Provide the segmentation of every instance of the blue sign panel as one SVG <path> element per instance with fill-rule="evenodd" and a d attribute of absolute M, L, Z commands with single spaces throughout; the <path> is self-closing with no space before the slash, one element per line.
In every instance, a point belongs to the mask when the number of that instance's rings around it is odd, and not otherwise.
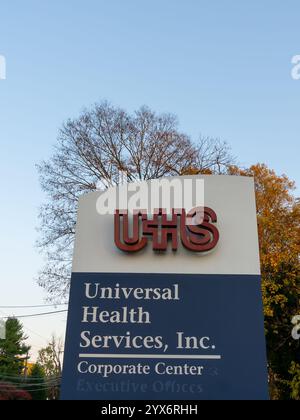
<path fill-rule="evenodd" d="M 119 400 L 192 400 L 231 399 L 268 399 L 267 369 L 260 276 L 220 275 L 154 274 L 73 273 L 69 309 L 62 386 L 62 399 Z"/>

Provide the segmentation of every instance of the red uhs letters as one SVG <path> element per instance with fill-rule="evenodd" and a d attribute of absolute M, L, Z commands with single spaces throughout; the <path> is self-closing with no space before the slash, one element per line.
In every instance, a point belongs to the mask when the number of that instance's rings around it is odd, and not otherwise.
<path fill-rule="evenodd" d="M 154 251 L 166 251 L 168 246 L 168 241 L 171 242 L 173 251 L 177 251 L 178 247 L 178 229 L 180 232 L 181 244 L 187 249 L 194 252 L 207 252 L 215 248 L 219 240 L 219 232 L 215 224 L 217 221 L 217 215 L 212 209 L 205 207 L 204 209 L 196 208 L 192 210 L 187 214 L 185 210 L 173 210 L 171 217 L 168 217 L 165 210 L 160 209 L 150 218 L 144 211 L 136 211 L 132 216 L 132 233 L 129 232 L 129 217 L 127 211 L 116 210 L 114 218 L 115 236 L 115 243 L 118 248 L 125 252 L 136 252 L 144 249 L 147 245 L 149 236 L 152 236 L 152 247 Z"/>

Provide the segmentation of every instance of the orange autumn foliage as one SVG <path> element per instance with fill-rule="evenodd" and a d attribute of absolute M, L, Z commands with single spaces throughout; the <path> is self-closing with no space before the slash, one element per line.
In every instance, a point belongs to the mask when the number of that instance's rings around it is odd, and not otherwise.
<path fill-rule="evenodd" d="M 299 263 L 300 247 L 300 207 L 299 203 L 295 198 L 292 193 L 295 188 L 294 182 L 290 181 L 286 175 L 279 176 L 265 165 L 261 164 L 251 166 L 249 169 L 240 169 L 236 167 L 231 167 L 229 173 L 233 175 L 253 176 L 255 180 L 258 224 L 260 247 L 260 254 L 263 285 L 263 293 L 265 313 L 265 317 L 275 317 L 278 307 L 289 310 L 288 306 L 291 299 L 296 300 L 299 292 L 299 271 L 300 267 Z M 279 275 L 282 281 L 277 281 Z M 294 313 L 290 313 L 291 318 Z"/>

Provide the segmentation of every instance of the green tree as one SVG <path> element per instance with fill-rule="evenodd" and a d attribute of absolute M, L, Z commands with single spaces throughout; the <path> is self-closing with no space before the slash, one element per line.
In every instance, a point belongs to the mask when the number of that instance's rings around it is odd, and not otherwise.
<path fill-rule="evenodd" d="M 300 400 L 300 364 L 296 364 L 294 361 L 291 366 L 291 368 L 289 372 L 291 374 L 292 378 L 291 382 L 290 383 L 291 394 L 291 398 L 295 400 Z"/>
<path fill-rule="evenodd" d="M 39 364 L 35 364 L 32 369 L 29 376 L 28 377 L 26 383 L 26 389 L 30 389 L 30 393 L 32 397 L 33 400 L 46 400 L 47 398 L 47 383 L 45 379 L 45 374 L 43 369 Z"/>
<path fill-rule="evenodd" d="M 9 318 L 6 322 L 6 334 L 5 339 L 0 340 L 0 379 L 7 378 L 10 383 L 9 378 L 13 379 L 22 375 L 23 370 L 25 361 L 28 359 L 28 353 L 31 347 L 25 344 L 28 337 L 24 334 L 23 327 L 19 320 L 15 318 Z"/>

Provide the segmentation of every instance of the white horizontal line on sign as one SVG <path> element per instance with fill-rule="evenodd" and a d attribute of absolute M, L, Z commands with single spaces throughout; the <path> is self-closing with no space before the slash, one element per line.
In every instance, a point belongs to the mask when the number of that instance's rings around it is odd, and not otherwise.
<path fill-rule="evenodd" d="M 222 357 L 219 355 L 182 355 L 150 354 L 79 354 L 79 358 L 100 358 L 100 359 L 104 358 L 127 359 L 177 359 L 212 360 L 221 360 Z"/>

